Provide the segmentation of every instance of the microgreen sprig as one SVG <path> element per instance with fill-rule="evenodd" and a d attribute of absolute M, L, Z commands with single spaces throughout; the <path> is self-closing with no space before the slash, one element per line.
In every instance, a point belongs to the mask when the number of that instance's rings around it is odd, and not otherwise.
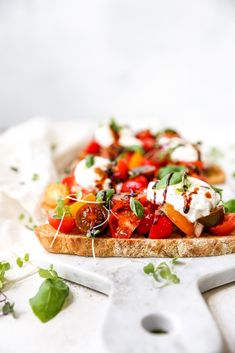
<path fill-rule="evenodd" d="M 155 268 L 152 263 L 148 263 L 143 269 L 144 273 L 153 277 L 156 281 L 157 282 L 163 286 L 164 286 L 168 285 L 172 283 L 177 284 L 181 281 L 174 271 L 174 265 L 175 265 L 181 262 L 177 259 L 179 258 L 175 258 L 171 260 L 170 264 L 163 262 L 159 263 Z"/>
<path fill-rule="evenodd" d="M 64 200 L 60 199 L 57 201 L 57 205 L 55 211 L 55 215 L 52 217 L 56 219 L 60 219 L 64 216 L 62 215 L 67 216 L 71 216 L 70 207 L 64 204 Z"/>

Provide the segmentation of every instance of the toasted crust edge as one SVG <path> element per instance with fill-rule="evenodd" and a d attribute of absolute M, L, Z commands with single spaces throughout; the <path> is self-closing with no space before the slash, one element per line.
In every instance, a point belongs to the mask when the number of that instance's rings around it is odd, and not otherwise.
<path fill-rule="evenodd" d="M 211 165 L 204 170 L 204 174 L 206 178 L 206 182 L 213 185 L 214 184 L 222 184 L 226 181 L 226 177 L 225 173 L 221 167 L 217 165 Z"/>
<path fill-rule="evenodd" d="M 94 239 L 94 245 L 95 255 L 98 257 L 181 257 L 196 257 L 215 256 L 235 253 L 235 231 L 232 235 L 220 237 L 207 235 L 197 238 L 185 238 L 153 239 L 138 238 L 122 239 L 117 239 L 109 237 L 99 237 Z M 93 256 L 92 251 L 92 239 L 85 236 L 77 235 L 71 235 L 59 233 L 51 248 L 50 246 L 56 231 L 48 224 L 43 225 L 35 228 L 35 233 L 42 246 L 50 253 L 69 254 L 89 257 Z"/>

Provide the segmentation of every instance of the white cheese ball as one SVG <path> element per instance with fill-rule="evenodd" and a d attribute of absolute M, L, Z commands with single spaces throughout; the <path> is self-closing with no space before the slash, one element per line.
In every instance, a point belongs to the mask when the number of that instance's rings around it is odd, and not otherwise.
<path fill-rule="evenodd" d="M 124 147 L 138 146 L 142 146 L 142 141 L 139 139 L 135 137 L 134 133 L 130 128 L 126 127 L 125 127 L 120 130 L 119 144 Z"/>
<path fill-rule="evenodd" d="M 109 160 L 105 158 L 101 157 L 94 157 L 94 163 L 91 167 L 87 167 L 86 164 L 86 159 L 79 161 L 75 169 L 74 174 L 75 179 L 79 186 L 89 191 L 97 191 L 96 182 L 100 181 L 101 180 L 101 176 L 96 171 L 97 167 L 98 168 L 104 171 L 105 171 L 109 168 L 111 164 Z M 108 189 L 110 186 L 111 179 L 107 178 L 104 180 L 103 187 L 104 189 Z"/>
<path fill-rule="evenodd" d="M 115 142 L 113 134 L 111 129 L 110 126 L 106 124 L 107 125 L 102 125 L 97 128 L 94 136 L 96 141 L 100 146 L 104 147 L 108 147 L 111 145 Z"/>
<path fill-rule="evenodd" d="M 189 187 L 186 193 L 187 196 L 196 189 L 197 193 L 192 195 L 192 200 L 190 206 L 189 212 L 187 213 L 184 212 L 184 207 L 185 203 L 183 194 L 179 191 L 182 189 L 182 182 L 175 185 L 169 185 L 167 190 L 166 199 L 165 201 L 173 206 L 175 210 L 176 210 L 186 217 L 190 222 L 194 223 L 198 219 L 205 216 L 209 215 L 212 209 L 216 207 L 220 201 L 220 196 L 210 185 L 203 181 L 199 179 L 191 177 L 187 177 Z M 147 190 L 147 199 L 151 202 L 158 205 L 162 205 L 164 202 L 164 192 L 165 188 L 157 190 L 153 187 L 157 184 L 154 182 L 149 182 Z"/>

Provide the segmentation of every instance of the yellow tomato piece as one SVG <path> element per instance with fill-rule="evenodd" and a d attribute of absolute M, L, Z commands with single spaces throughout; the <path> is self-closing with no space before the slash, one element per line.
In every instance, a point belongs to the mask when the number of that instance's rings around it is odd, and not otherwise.
<path fill-rule="evenodd" d="M 130 159 L 129 164 L 129 169 L 133 169 L 138 167 L 142 165 L 143 165 L 143 163 L 144 159 L 142 154 L 138 152 L 134 152 Z"/>
<path fill-rule="evenodd" d="M 70 211 L 73 217 L 75 217 L 77 212 L 80 208 L 86 204 L 86 202 L 85 202 L 78 201 L 70 205 Z M 90 201 L 96 201 L 96 196 L 94 194 L 90 193 L 91 194 L 88 194 L 81 200 L 86 201 L 87 201 L 88 204 L 89 202 Z"/>
<path fill-rule="evenodd" d="M 175 210 L 173 206 L 167 203 L 165 203 L 162 207 L 161 209 L 172 222 L 173 223 L 187 235 L 187 236 L 192 237 L 194 236 L 194 224 L 192 223 L 184 216 L 179 212 L 176 210 Z"/>
<path fill-rule="evenodd" d="M 63 199 L 67 196 L 69 195 L 69 189 L 67 185 L 60 183 L 51 183 L 47 188 L 45 192 L 44 199 L 45 204 L 49 206 L 50 207 L 56 207 L 57 203 L 57 202 L 59 199 Z M 63 203 L 67 204 L 69 203 L 69 199 L 65 199 Z"/>

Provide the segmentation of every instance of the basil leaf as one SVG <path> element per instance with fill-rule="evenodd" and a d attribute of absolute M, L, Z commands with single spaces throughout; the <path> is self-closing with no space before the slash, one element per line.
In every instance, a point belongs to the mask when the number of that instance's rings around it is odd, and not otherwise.
<path fill-rule="evenodd" d="M 185 172 L 186 170 L 187 169 L 183 166 L 171 165 L 170 164 L 166 166 L 161 168 L 160 169 L 158 173 L 158 179 L 161 179 L 168 174 L 172 173 L 173 172 Z"/>
<path fill-rule="evenodd" d="M 144 150 L 142 146 L 137 145 L 133 145 L 125 148 L 127 151 L 136 152 L 141 153 L 139 154 L 144 154 Z"/>
<path fill-rule="evenodd" d="M 110 123 L 109 125 L 112 130 L 117 133 L 121 130 L 121 126 L 117 124 L 116 120 L 113 118 L 110 119 Z"/>
<path fill-rule="evenodd" d="M 53 279 L 47 278 L 42 284 L 39 289 L 39 290 L 35 296 L 29 300 L 32 309 L 34 313 L 42 322 L 46 322 L 50 320 L 54 317 L 60 312 L 67 297 L 69 293 L 69 287 L 61 279 L 57 278 Z"/>
<path fill-rule="evenodd" d="M 225 210 L 226 213 L 235 213 L 235 199 L 232 199 L 228 201 L 223 203 Z"/>
<path fill-rule="evenodd" d="M 174 172 L 170 180 L 169 185 L 173 185 L 177 184 L 181 182 L 184 174 L 184 172 Z M 162 178 L 157 184 L 155 187 L 157 190 L 165 188 L 168 182 L 168 179 L 170 174 L 168 174 Z"/>
<path fill-rule="evenodd" d="M 94 155 L 87 155 L 86 158 L 86 167 L 89 168 L 93 166 L 94 164 Z"/>
<path fill-rule="evenodd" d="M 96 200 L 97 202 L 104 203 L 104 201 L 107 208 L 109 206 L 109 202 L 113 196 L 115 192 L 115 190 L 113 189 L 108 189 L 106 190 L 102 190 L 97 193 Z"/>
<path fill-rule="evenodd" d="M 138 218 L 143 218 L 144 216 L 144 209 L 141 203 L 137 200 L 132 197 L 130 199 L 130 207 L 131 209 Z"/>
<path fill-rule="evenodd" d="M 143 269 L 146 274 L 154 273 L 155 269 L 153 264 L 151 263 L 147 263 L 149 264 L 145 265 Z"/>

